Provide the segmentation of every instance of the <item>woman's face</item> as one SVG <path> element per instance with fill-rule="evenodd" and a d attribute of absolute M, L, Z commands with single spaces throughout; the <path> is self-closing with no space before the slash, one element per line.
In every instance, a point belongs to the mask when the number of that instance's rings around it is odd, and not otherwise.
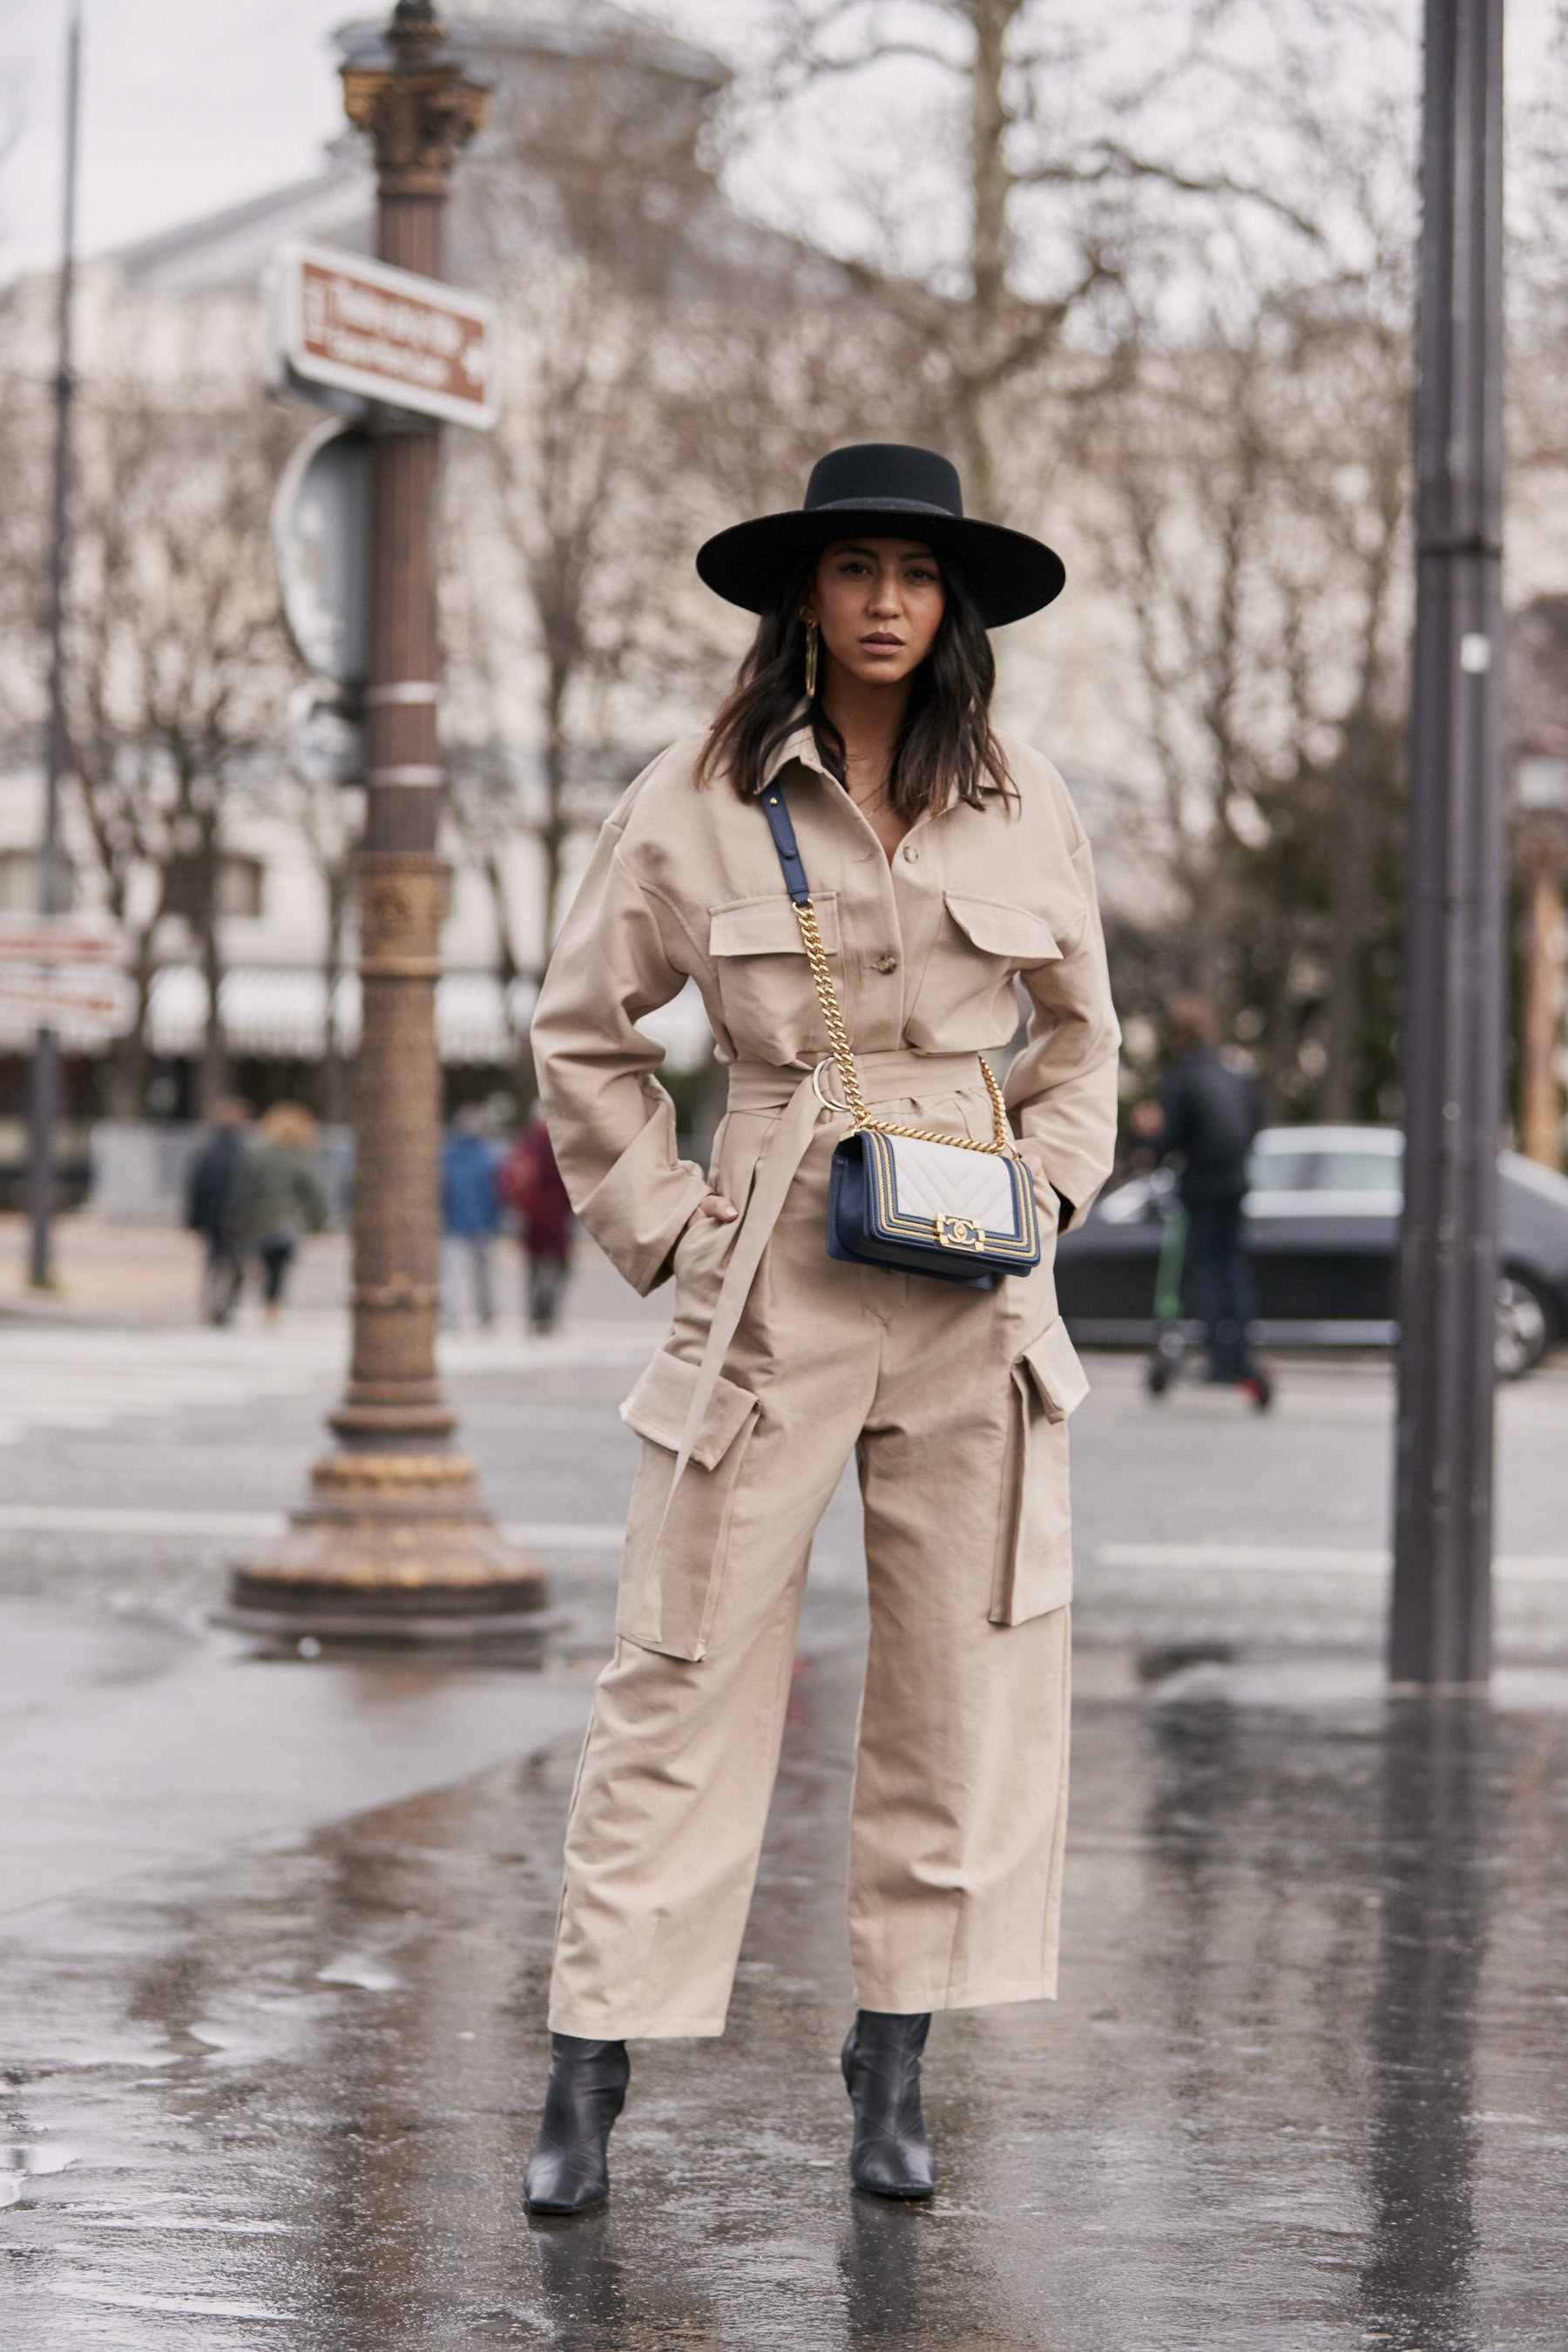
<path fill-rule="evenodd" d="M 920 541 L 880 538 L 832 542 L 822 553 L 813 585 L 802 605 L 803 618 L 817 621 L 825 651 L 856 679 L 869 683 L 896 684 L 909 677 L 931 650 L 943 614 L 945 600 L 940 566 L 931 549 Z"/>

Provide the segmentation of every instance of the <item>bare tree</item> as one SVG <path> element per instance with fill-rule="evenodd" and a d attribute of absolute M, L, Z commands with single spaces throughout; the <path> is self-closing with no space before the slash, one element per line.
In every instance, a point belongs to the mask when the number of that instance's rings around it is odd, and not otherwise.
<path fill-rule="evenodd" d="M 263 803 L 293 833 L 306 851 L 321 892 L 323 918 L 321 965 L 323 1008 L 322 1058 L 320 1103 L 321 1116 L 331 1126 L 343 1123 L 350 1117 L 349 1061 L 343 1051 L 337 1020 L 342 982 L 347 967 L 351 919 L 355 906 L 355 862 L 363 828 L 363 791 L 331 780 L 301 775 L 282 765 L 267 779 Z"/>
<path fill-rule="evenodd" d="M 1143 734 L 1158 787 L 1152 809 L 1181 898 L 1179 979 L 1214 995 L 1257 1048 L 1275 1108 L 1307 1106 L 1341 1119 L 1373 1108 L 1392 1079 L 1408 587 L 1408 341 L 1401 325 L 1342 300 L 1268 305 L 1240 341 L 1214 332 L 1201 347 L 1144 362 L 1135 383 L 1101 408 L 1082 455 L 1100 486 L 1094 535 L 1104 578 L 1130 617 Z"/>
<path fill-rule="evenodd" d="M 1127 0 L 1087 20 L 1058 0 L 780 0 L 778 48 L 755 114 L 795 125 L 826 90 L 853 90 L 858 110 L 815 123 L 814 158 L 838 152 L 837 213 L 859 216 L 862 231 L 835 240 L 842 266 L 858 288 L 906 325 L 946 394 L 973 509 L 996 517 L 1009 505 L 1007 443 L 1016 400 L 1064 346 L 1096 351 L 1112 371 L 1141 320 L 1161 306 L 1168 257 L 1199 233 L 1244 238 L 1250 219 L 1269 234 L 1313 242 L 1320 233 L 1308 187 L 1293 202 L 1268 166 L 1263 99 L 1278 118 L 1279 92 L 1243 61 L 1261 39 L 1280 58 L 1284 36 L 1260 9 L 1154 6 Z M 882 169 L 872 126 L 879 117 L 896 124 L 894 150 Z M 1309 13 L 1321 23 L 1350 12 L 1326 3 Z"/>
<path fill-rule="evenodd" d="M 266 526 L 271 488 L 290 427 L 260 402 L 173 411 L 134 383 L 115 383 L 83 404 L 71 595 L 70 722 L 72 769 L 85 833 L 100 873 L 105 901 L 131 940 L 134 1021 L 111 1058 L 110 1094 L 121 1115 L 139 1115 L 146 1080 L 148 1005 L 172 918 L 186 931 L 204 978 L 207 1004 L 198 1095 L 205 1104 L 226 1085 L 227 1057 L 222 1025 L 219 883 L 228 791 L 259 746 L 275 735 L 289 676 Z"/>

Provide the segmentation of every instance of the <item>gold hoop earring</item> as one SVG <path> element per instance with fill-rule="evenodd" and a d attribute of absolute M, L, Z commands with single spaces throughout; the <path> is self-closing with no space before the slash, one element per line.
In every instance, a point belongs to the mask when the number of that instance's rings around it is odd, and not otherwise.
<path fill-rule="evenodd" d="M 805 668 L 805 691 L 808 702 L 814 702 L 816 695 L 818 671 L 819 629 L 816 620 L 807 620 L 805 624 L 806 645 Z"/>

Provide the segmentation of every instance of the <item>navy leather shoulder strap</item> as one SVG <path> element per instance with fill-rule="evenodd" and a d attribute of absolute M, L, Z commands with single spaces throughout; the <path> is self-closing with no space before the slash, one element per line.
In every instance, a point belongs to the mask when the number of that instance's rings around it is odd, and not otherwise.
<path fill-rule="evenodd" d="M 767 787 L 762 796 L 762 807 L 769 824 L 789 895 L 797 907 L 809 903 L 810 893 L 791 817 L 780 786 L 775 782 Z"/>

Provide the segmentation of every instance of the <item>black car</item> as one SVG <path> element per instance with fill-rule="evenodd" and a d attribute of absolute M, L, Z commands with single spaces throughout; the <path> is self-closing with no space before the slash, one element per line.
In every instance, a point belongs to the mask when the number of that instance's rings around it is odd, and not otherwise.
<path fill-rule="evenodd" d="M 1388 1346 L 1396 1339 L 1396 1253 L 1402 1195 L 1403 1137 L 1397 1130 L 1365 1127 L 1297 1127 L 1264 1129 L 1254 1144 L 1246 1208 L 1260 1344 L 1297 1347 Z M 1101 1195 L 1082 1228 L 1060 1238 L 1057 1258 L 1058 1296 L 1072 1338 L 1085 1345 L 1149 1345 L 1156 1339 L 1155 1276 L 1174 1181 L 1166 1171 L 1134 1176 Z M 1500 1158 L 1501 1246 L 1496 1360 L 1500 1375 L 1514 1378 L 1533 1368 L 1552 1344 L 1568 1337 L 1568 1180 L 1510 1151 Z"/>

